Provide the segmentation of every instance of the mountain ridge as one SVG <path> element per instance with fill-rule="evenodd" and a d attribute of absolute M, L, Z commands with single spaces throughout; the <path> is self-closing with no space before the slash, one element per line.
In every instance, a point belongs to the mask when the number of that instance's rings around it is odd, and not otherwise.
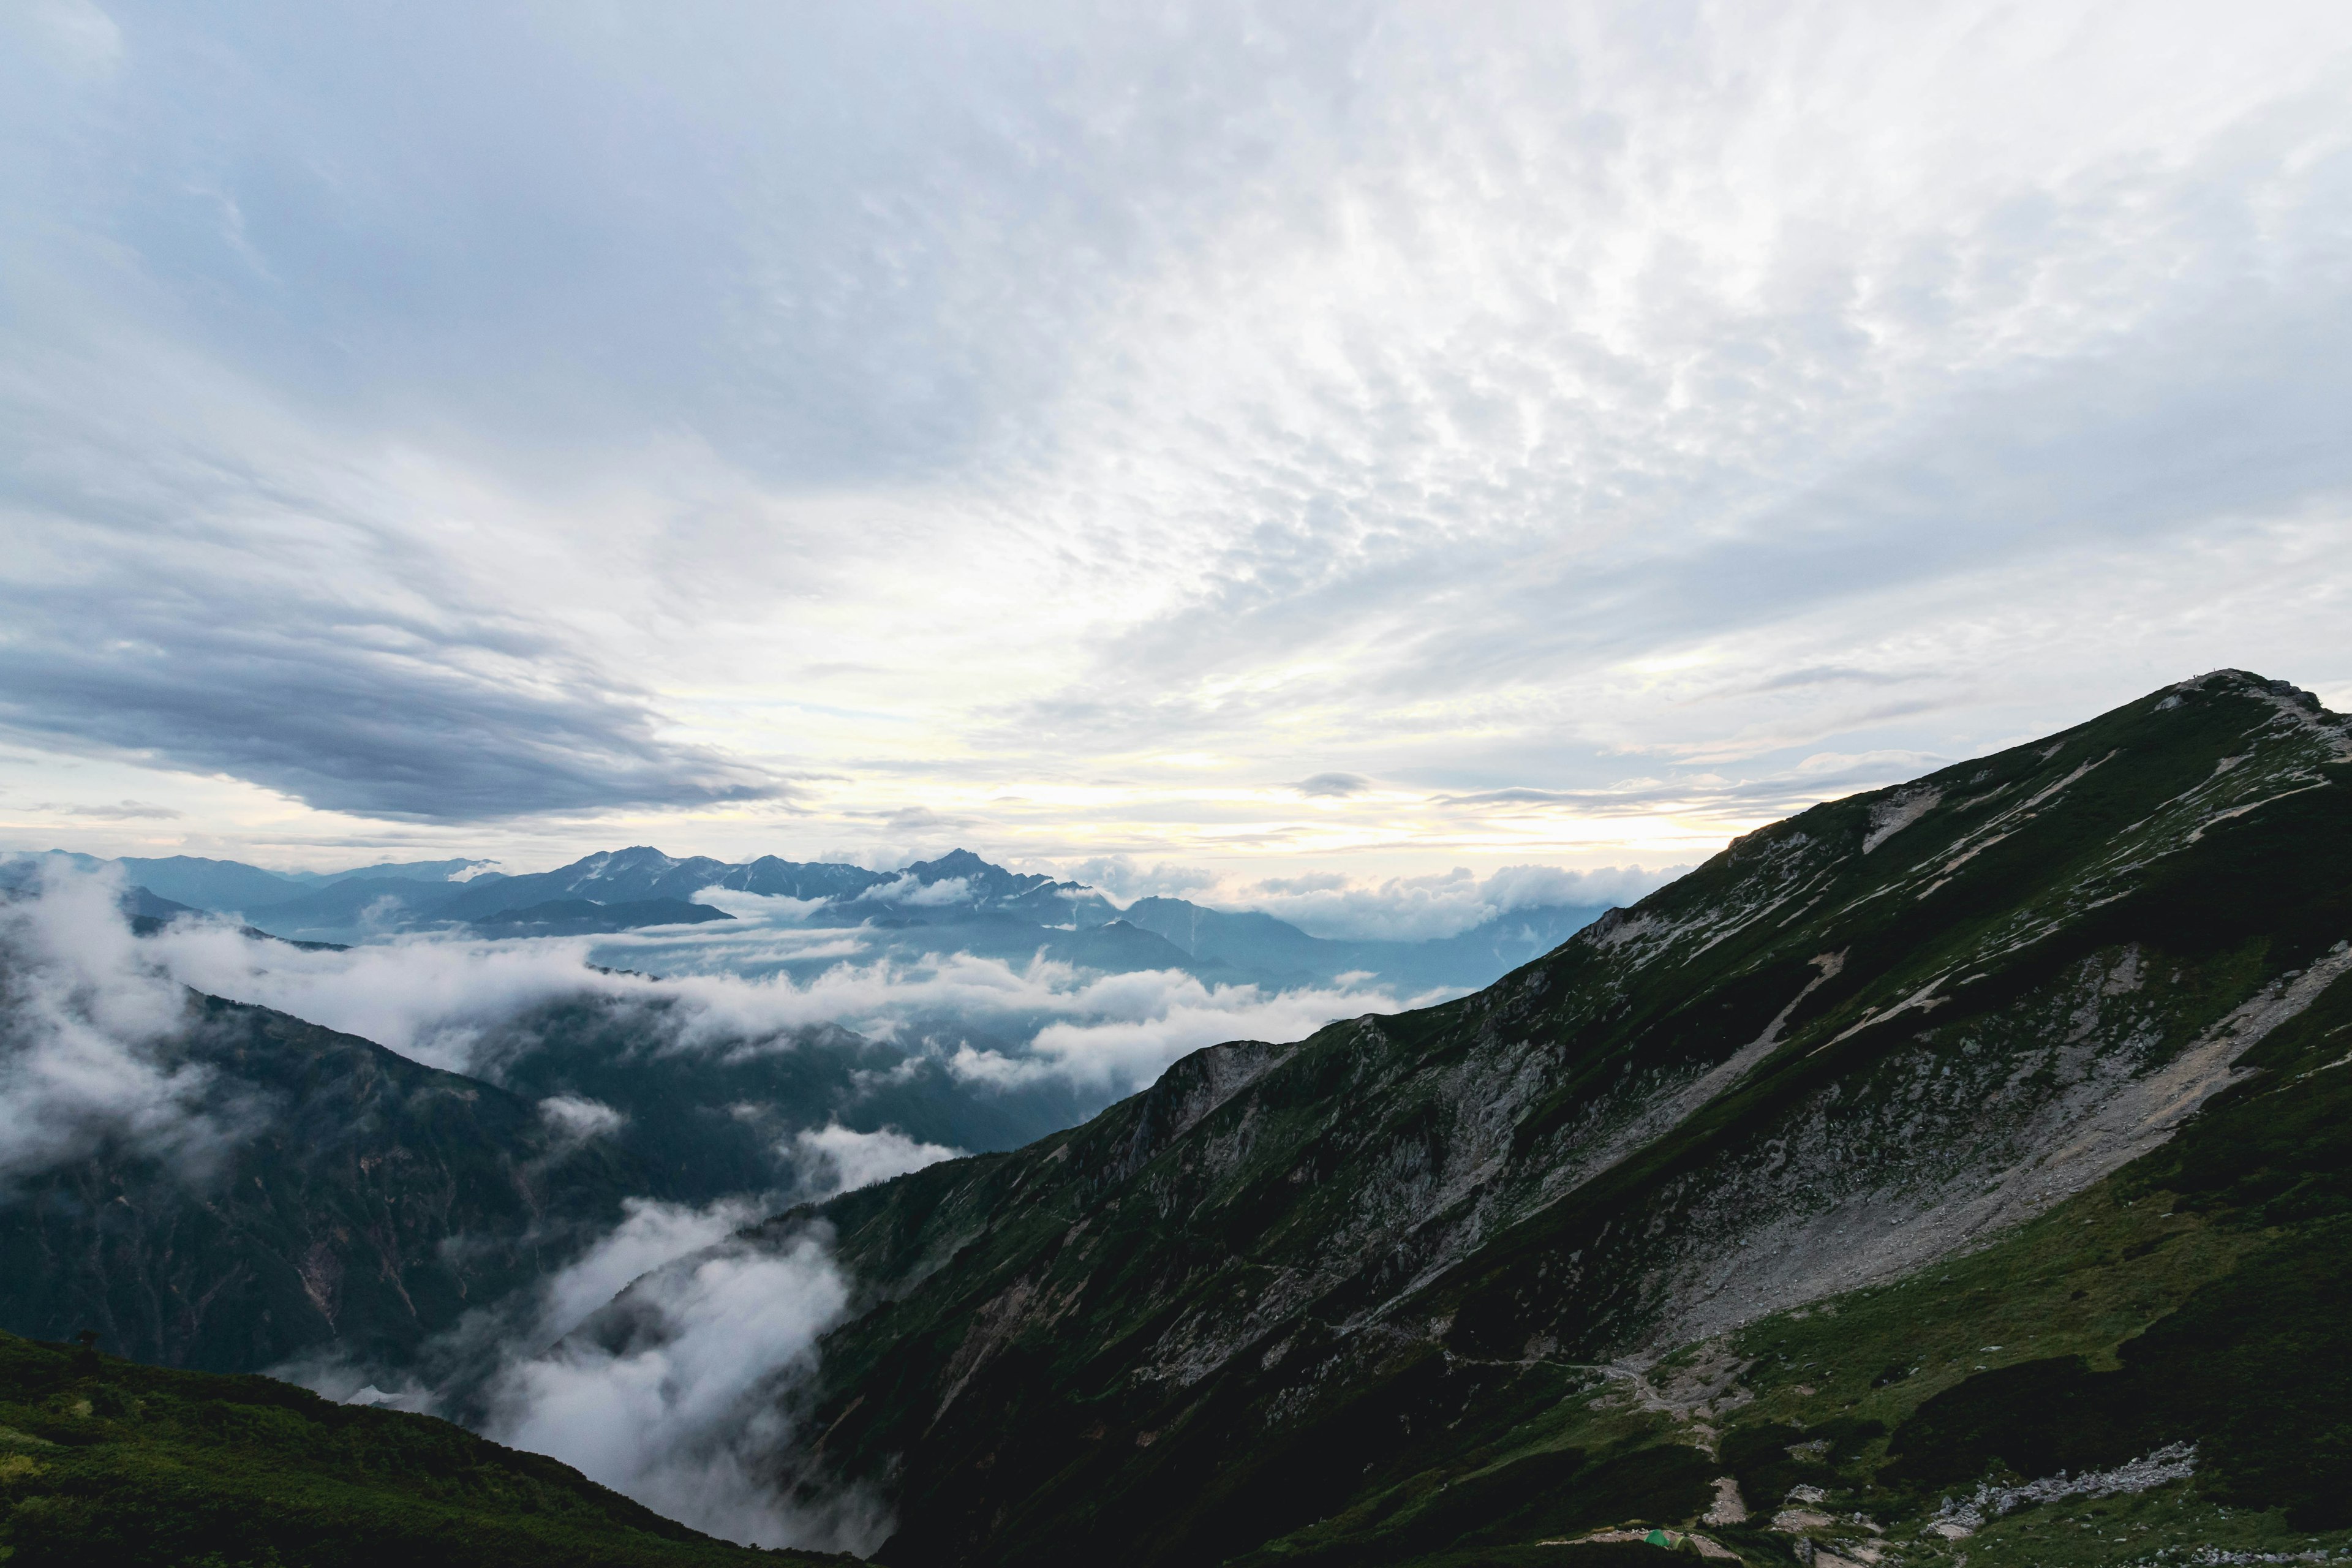
<path fill-rule="evenodd" d="M 1345 1512 L 1412 1447 L 1352 1431 L 1495 1428 L 1538 1382 L 1725 1335 L 2000 1238 L 2160 1150 L 2198 1108 L 2246 1081 L 2232 1065 L 2342 998 L 2352 947 L 2352 726 L 2286 684 L 2229 670 L 2181 683 L 2043 741 L 1807 812 L 1744 837 L 1700 868 L 1471 997 L 1421 1012 L 1336 1024 L 1298 1045 L 1212 1047 L 1093 1121 L 1013 1153 L 942 1165 L 770 1224 L 772 1237 L 821 1219 L 866 1294 L 864 1313 L 829 1337 L 805 1417 L 822 1434 L 808 1473 L 900 1478 L 902 1530 L 882 1556 L 903 1564 L 1005 1563 L 1049 1548 L 1174 1563 L 1244 1554 Z"/>

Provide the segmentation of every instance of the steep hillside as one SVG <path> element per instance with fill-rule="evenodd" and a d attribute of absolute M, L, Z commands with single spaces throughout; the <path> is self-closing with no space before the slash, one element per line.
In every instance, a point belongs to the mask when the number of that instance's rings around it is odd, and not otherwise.
<path fill-rule="evenodd" d="M 2230 670 L 2170 688 L 2058 736 L 1776 824 L 1473 997 L 1414 1014 L 1336 1024 L 1297 1046 L 1225 1045 L 1184 1059 L 1149 1092 L 1017 1153 L 940 1165 L 821 1210 L 867 1308 L 826 1342 L 802 1473 L 890 1484 L 903 1524 L 883 1558 L 904 1564 L 1063 1561 L 1554 1562 L 1633 1552 L 1626 1542 L 1560 1545 L 1617 1523 L 1685 1526 L 1713 1510 L 1707 1551 L 1822 1562 L 1924 1559 L 2004 1540 L 2000 1497 L 1937 1520 L 1937 1490 L 2158 1458 L 2122 1504 L 2158 1498 L 2187 1542 L 2233 1510 L 2273 1531 L 2336 1530 L 2352 1439 L 2328 1411 L 2347 1363 L 2340 1300 L 2352 926 L 2352 728 L 2291 687 Z M 2271 1400 L 2312 1436 L 2291 1456 L 2243 1414 Z M 2243 1332 L 2252 1303 L 2279 1303 L 2286 1327 Z"/>
<path fill-rule="evenodd" d="M 551 1460 L 503 1447 L 431 1417 L 334 1405 L 271 1380 L 164 1371 L 0 1334 L 0 1557 L 16 1568 L 177 1568 L 184 1564 L 269 1564 L 273 1568 L 401 1568 L 425 1562 L 461 1568 L 594 1565 L 598 1568 L 726 1568 L 737 1564 L 812 1564 L 849 1561 L 802 1553 L 754 1552 L 719 1542 L 662 1518 Z"/>
<path fill-rule="evenodd" d="M 660 1190 L 659 1173 L 614 1141 L 572 1137 L 528 1100 L 471 1079 L 426 1068 L 365 1041 L 258 1007 L 193 997 L 184 1029 L 159 1052 L 163 1066 L 200 1075 L 208 1145 L 122 1137 L 100 1138 L 81 1155 L 17 1177 L 0 1196 L 0 1328 L 52 1339 L 95 1328 L 109 1349 L 142 1361 L 221 1370 L 257 1370 L 331 1343 L 369 1364 L 395 1364 L 466 1312 L 534 1279 L 612 1221 L 625 1195 Z"/>
<path fill-rule="evenodd" d="M 273 1011 L 190 994 L 178 1026 L 140 1057 L 193 1086 L 183 1132 L 116 1128 L 0 1183 L 0 1330 L 56 1340 L 95 1328 L 108 1349 L 143 1362 L 245 1373 L 323 1353 L 378 1374 L 404 1367 L 467 1314 L 523 1293 L 618 1224 L 631 1197 L 691 1204 L 792 1193 L 813 1170 L 795 1136 L 836 1123 L 862 1132 L 887 1126 L 918 1142 L 961 1149 L 1012 1146 L 1075 1120 L 1079 1109 L 1068 1086 L 1049 1082 L 978 1097 L 960 1089 L 945 1066 L 829 1026 L 682 1045 L 668 1005 L 586 994 L 517 1011 L 476 1042 L 482 1077 L 436 1070 L 362 1039 Z M 20 1011 L 0 1007 L 0 1070 L 16 1070 L 26 1046 Z M 0 1002 L 13 999 L 8 951 L 0 943 Z"/>

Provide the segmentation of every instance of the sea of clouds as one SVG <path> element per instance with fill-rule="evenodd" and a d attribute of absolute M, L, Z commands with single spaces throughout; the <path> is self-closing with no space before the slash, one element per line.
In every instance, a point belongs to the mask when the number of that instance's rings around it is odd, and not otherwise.
<path fill-rule="evenodd" d="M 975 1090 L 1056 1078 L 1086 1090 L 1097 1104 L 1146 1086 L 1180 1055 L 1228 1039 L 1296 1040 L 1332 1019 L 1399 1010 L 1447 994 L 1403 994 L 1373 980 L 1275 990 L 1251 984 L 1213 984 L 1176 968 L 1108 974 L 1041 956 L 1021 961 L 958 951 L 906 953 L 853 928 L 801 928 L 795 900 L 713 892 L 709 900 L 739 918 L 715 932 L 707 925 L 609 936 L 495 939 L 419 933 L 333 952 L 255 939 L 229 921 L 182 919 L 146 942 L 161 969 L 195 990 L 266 1006 L 365 1037 L 427 1064 L 460 1072 L 488 1069 L 480 1054 L 503 1021 L 541 1003 L 583 994 L 664 1004 L 662 1026 L 673 1048 L 789 1048 L 792 1031 L 834 1023 L 874 1039 L 939 1053 Z"/>
<path fill-rule="evenodd" d="M 805 1026 L 834 1023 L 940 1058 L 972 1095 L 1055 1078 L 1103 1102 L 1148 1083 L 1179 1055 L 1227 1038 L 1297 1039 L 1332 1018 L 1392 1011 L 1421 999 L 1354 982 L 1278 991 L 1208 984 L 1178 970 L 1107 975 L 1040 958 L 1023 963 L 950 951 L 909 960 L 869 948 L 856 931 L 803 929 L 793 901 L 727 896 L 736 924 L 724 930 L 503 941 L 420 934 L 336 951 L 262 938 L 223 918 L 184 917 L 143 938 L 131 933 L 119 871 L 21 863 L 0 905 L 0 1184 L 73 1161 L 110 1139 L 155 1153 L 194 1180 L 265 1111 L 212 1069 L 173 1059 L 197 992 L 259 1005 L 360 1036 L 436 1068 L 492 1074 L 502 1026 L 535 1006 L 583 994 L 642 1003 L 660 1050 L 787 1050 Z M 786 1206 L 883 1181 L 962 1152 L 887 1128 L 859 1131 L 830 1122 L 793 1131 L 781 1152 L 783 1185 L 696 1206 L 633 1198 L 612 1227 L 519 1300 L 480 1309 L 412 1371 L 395 1373 L 323 1354 L 276 1370 L 331 1394 L 458 1415 L 502 1441 L 547 1454 L 694 1527 L 742 1542 L 872 1551 L 892 1525 L 882 1501 L 855 1488 L 789 1481 L 791 1387 L 814 1366 L 819 1339 L 845 1312 L 853 1290 L 818 1225 L 778 1245 L 746 1240 L 743 1227 Z M 541 1113 L 564 1138 L 593 1139 L 616 1127 L 625 1109 L 555 1095 Z"/>

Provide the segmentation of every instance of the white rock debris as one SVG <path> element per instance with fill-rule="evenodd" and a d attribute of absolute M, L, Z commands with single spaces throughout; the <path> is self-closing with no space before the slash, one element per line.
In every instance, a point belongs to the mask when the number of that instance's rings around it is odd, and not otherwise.
<path fill-rule="evenodd" d="M 2197 1453 L 2195 1444 L 2174 1443 L 2108 1471 L 2089 1471 L 2070 1478 L 2065 1472 L 2014 1487 L 1997 1487 L 1980 1482 L 1974 1495 L 1963 1500 L 1947 1497 L 1927 1528 L 1948 1539 L 1958 1539 L 1981 1528 L 1987 1522 L 2028 1503 L 2047 1502 L 2072 1497 L 2101 1497 L 2140 1492 L 2191 1476 Z"/>
<path fill-rule="evenodd" d="M 1726 1476 L 1716 1479 L 1713 1483 L 1715 1496 L 1712 1502 L 1701 1522 L 1718 1525 L 1744 1522 L 1749 1515 L 1735 1477 Z"/>

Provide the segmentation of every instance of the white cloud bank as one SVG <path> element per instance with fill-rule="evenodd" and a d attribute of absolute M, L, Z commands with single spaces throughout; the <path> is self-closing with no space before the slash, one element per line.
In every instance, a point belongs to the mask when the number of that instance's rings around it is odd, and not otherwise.
<path fill-rule="evenodd" d="M 746 1194 L 701 1207 L 631 1198 L 621 1224 L 546 1282 L 531 1331 L 516 1336 L 488 1392 L 490 1434 L 512 1445 L 547 1454 L 675 1519 L 744 1544 L 870 1552 L 889 1532 L 888 1510 L 869 1492 L 823 1483 L 786 1498 L 779 1471 L 793 1447 L 787 1390 L 815 1367 L 818 1338 L 841 1320 L 850 1291 L 820 1226 L 772 1247 L 745 1240 L 738 1233 L 793 1201 L 821 1201 L 956 1157 L 962 1152 L 913 1140 L 890 1128 L 864 1133 L 834 1124 L 796 1133 L 791 1151 L 801 1182 L 793 1194 Z"/>
<path fill-rule="evenodd" d="M 794 1134 L 793 1148 L 806 1201 L 821 1201 L 899 1176 L 963 1154 L 964 1151 L 915 1140 L 889 1127 L 861 1132 L 833 1122 L 821 1129 L 805 1129 Z"/>
<path fill-rule="evenodd" d="M 0 893 L 0 1198 L 13 1179 L 36 1174 L 110 1143 L 123 1145 L 196 1175 L 208 1168 L 241 1119 L 233 1090 L 225 1100 L 207 1069 L 171 1059 L 170 1043 L 194 1022 L 186 994 L 132 935 L 117 906 L 120 876 L 89 876 L 50 866 L 14 898 Z"/>
<path fill-rule="evenodd" d="M 788 1503 L 777 1487 L 776 1462 L 793 1435 L 782 1398 L 789 1383 L 814 1369 L 817 1338 L 842 1318 L 849 1287 L 819 1236 L 810 1234 L 772 1249 L 737 1241 L 704 1246 L 690 1258 L 643 1275 L 594 1326 L 501 1372 L 492 1391 L 491 1434 L 502 1441 L 552 1457 L 673 1518 L 743 1544 L 871 1551 L 888 1534 L 889 1518 L 876 1500 L 857 1491 L 833 1490 L 815 1505 Z M 623 1268 L 715 1223 L 708 1215 L 659 1212 L 642 1206 L 580 1275 L 569 1300 L 585 1301 Z"/>
<path fill-rule="evenodd" d="M 1021 964 L 961 952 L 855 963 L 856 932 L 733 931 L 719 937 L 564 938 L 496 941 L 421 936 L 330 952 L 250 939 L 225 921 L 181 920 L 143 944 L 172 976 L 203 991 L 264 1005 L 368 1038 L 427 1064 L 461 1071 L 495 1072 L 479 1052 L 500 1023 L 538 1004 L 584 993 L 660 1006 L 646 1020 L 672 1049 L 786 1049 L 792 1031 L 830 1023 L 912 1049 L 939 1048 L 976 1083 L 1059 1078 L 1098 1094 L 1124 1093 L 1147 1084 L 1175 1058 L 1201 1046 L 1232 1038 L 1295 1039 L 1334 1018 L 1398 1010 L 1414 1001 L 1372 981 L 1270 993 L 1254 985 L 1211 985 L 1176 969 L 1104 975 L 1042 957 Z M 800 982 L 781 972 L 751 977 L 725 969 L 661 977 L 599 972 L 586 963 L 591 949 L 661 952 L 689 942 L 710 963 L 751 968 L 772 957 L 852 950 L 824 971 Z M 959 1038 L 963 1030 L 984 1030 L 998 1043 L 974 1050 Z M 1001 1047 L 1007 1036 L 1024 1046 L 1009 1057 Z"/>

